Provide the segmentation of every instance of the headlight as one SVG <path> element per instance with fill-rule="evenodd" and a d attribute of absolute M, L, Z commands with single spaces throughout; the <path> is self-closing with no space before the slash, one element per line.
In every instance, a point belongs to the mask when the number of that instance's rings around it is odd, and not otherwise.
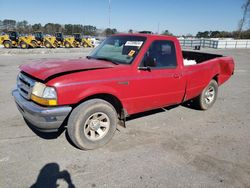
<path fill-rule="evenodd" d="M 49 106 L 53 106 L 57 105 L 57 94 L 55 88 L 46 86 L 45 84 L 38 82 L 36 82 L 32 90 L 31 96 L 31 100 L 32 100 L 37 103 L 42 105 Z"/>

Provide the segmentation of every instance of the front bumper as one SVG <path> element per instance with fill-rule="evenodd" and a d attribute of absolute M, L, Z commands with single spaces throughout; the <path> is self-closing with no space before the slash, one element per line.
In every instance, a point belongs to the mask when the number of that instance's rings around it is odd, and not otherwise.
<path fill-rule="evenodd" d="M 42 132 L 52 132 L 57 131 L 71 111 L 72 107 L 68 106 L 56 107 L 43 107 L 38 105 L 31 101 L 29 101 L 23 98 L 19 93 L 17 89 L 12 90 L 12 94 L 15 100 L 18 109 L 26 120 L 33 125 L 32 126 L 32 127 Z"/>

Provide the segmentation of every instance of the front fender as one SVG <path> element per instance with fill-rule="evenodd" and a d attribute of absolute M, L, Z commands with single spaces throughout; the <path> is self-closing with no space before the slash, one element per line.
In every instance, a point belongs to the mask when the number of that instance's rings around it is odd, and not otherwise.
<path fill-rule="evenodd" d="M 109 94 L 114 96 L 120 100 L 121 98 L 120 94 L 114 87 L 106 85 L 100 84 L 96 85 L 90 85 L 86 86 L 82 85 L 74 85 L 61 87 L 57 87 L 58 100 L 58 104 L 61 105 L 72 105 L 76 104 L 85 99 L 93 95 L 100 94 Z"/>
<path fill-rule="evenodd" d="M 120 95 L 117 90 L 116 90 L 113 88 L 109 86 L 100 86 L 102 87 L 98 86 L 100 87 L 95 87 L 93 88 L 91 87 L 79 93 L 78 98 L 77 96 L 78 100 L 77 103 L 78 103 L 82 100 L 91 96 L 99 94 L 109 94 L 114 96 L 119 99 L 120 99 Z"/>

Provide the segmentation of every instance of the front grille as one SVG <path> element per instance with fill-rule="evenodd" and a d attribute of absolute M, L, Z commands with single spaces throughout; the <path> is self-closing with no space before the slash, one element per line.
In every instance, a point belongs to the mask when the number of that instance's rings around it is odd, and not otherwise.
<path fill-rule="evenodd" d="M 34 86 L 35 82 L 36 81 L 27 76 L 21 73 L 20 72 L 17 78 L 17 87 L 20 94 L 20 95 L 29 100 L 30 98 L 31 93 L 32 91 L 32 87 Z"/>

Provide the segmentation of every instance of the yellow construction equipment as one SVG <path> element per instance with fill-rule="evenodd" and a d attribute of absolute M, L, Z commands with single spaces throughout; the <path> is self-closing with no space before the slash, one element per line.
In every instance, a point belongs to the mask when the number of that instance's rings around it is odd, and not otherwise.
<path fill-rule="evenodd" d="M 74 40 L 76 44 L 75 48 L 76 47 L 80 47 L 82 44 L 82 37 L 80 33 L 74 33 L 73 36 Z"/>
<path fill-rule="evenodd" d="M 3 44 L 5 48 L 9 48 L 16 47 L 18 46 L 18 42 L 19 42 L 17 33 L 15 32 L 11 32 L 11 31 L 6 34 L 0 36 L 0 43 L 2 46 Z"/>
<path fill-rule="evenodd" d="M 83 38 L 80 33 L 74 33 L 73 36 L 78 43 L 79 41 L 80 45 L 82 45 L 84 47 L 94 47 L 94 44 L 93 46 L 92 42 L 90 38 Z"/>
<path fill-rule="evenodd" d="M 32 48 L 36 48 L 37 47 L 37 43 L 34 36 L 30 35 L 26 36 L 23 36 L 19 37 L 19 46 L 23 49 L 30 48 L 28 47 Z"/>
<path fill-rule="evenodd" d="M 66 48 L 80 47 L 80 42 L 76 40 L 75 41 L 75 37 L 64 37 L 63 34 L 58 32 L 58 33 L 55 34 L 57 41 L 59 41 L 58 44 L 58 46 L 61 46 L 59 47 L 64 46 Z"/>
<path fill-rule="evenodd" d="M 68 37 L 64 39 L 64 44 L 65 48 L 80 47 L 80 42 L 76 41 L 74 37 Z"/>
<path fill-rule="evenodd" d="M 0 44 L 3 44 L 5 48 L 11 48 L 20 46 L 20 47 L 24 49 L 27 48 L 31 47 L 32 48 L 36 48 L 37 46 L 37 44 L 34 37 L 32 35 L 26 36 L 22 36 L 20 37 L 17 32 L 13 31 L 9 31 L 8 33 L 1 36 L 0 37 Z"/>
<path fill-rule="evenodd" d="M 64 37 L 62 33 L 58 32 L 54 34 L 56 35 L 55 36 L 45 37 L 44 38 L 44 46 L 48 48 L 54 48 L 63 47 L 67 48 L 78 47 L 80 46 L 80 43 L 77 41 L 76 41 L 74 37 Z"/>
<path fill-rule="evenodd" d="M 34 33 L 35 40 L 37 44 L 37 47 L 41 47 L 44 46 L 44 36 L 42 32 L 40 31 L 38 31 Z"/>
<path fill-rule="evenodd" d="M 42 32 L 38 31 L 34 33 L 34 35 L 39 46 L 45 46 L 47 48 L 56 48 L 61 46 L 61 41 L 56 38 L 56 36 L 44 36 Z"/>
<path fill-rule="evenodd" d="M 60 32 L 56 32 L 58 33 L 55 33 L 56 42 L 55 43 L 56 47 L 63 47 L 64 41 L 64 37 L 62 33 Z"/>
<path fill-rule="evenodd" d="M 92 43 L 91 39 L 89 38 L 83 38 L 82 41 L 82 46 L 86 48 L 89 47 L 93 48 L 94 46 Z"/>
<path fill-rule="evenodd" d="M 56 40 L 56 37 L 52 36 L 45 36 L 44 39 L 44 46 L 47 48 L 57 48 L 58 46 L 58 44 Z"/>
<path fill-rule="evenodd" d="M 83 46 L 84 47 L 94 47 L 90 38 L 83 38 L 80 33 L 75 33 L 74 32 L 73 37 L 64 37 L 62 33 L 59 32 L 55 33 L 55 36 L 44 36 L 42 32 L 40 31 L 35 32 L 33 36 L 32 35 L 24 36 L 19 36 L 17 32 L 13 31 L 8 32 L 8 34 L 5 34 L 1 36 L 0 37 L 0 44 L 3 44 L 5 48 L 9 48 L 16 47 L 20 46 L 20 48 L 33 48 L 45 46 L 47 48 L 56 48 L 61 47 L 70 48 Z"/>
<path fill-rule="evenodd" d="M 34 34 L 35 39 L 37 43 L 37 46 L 40 47 L 45 46 L 47 48 L 57 48 L 58 44 L 56 40 L 56 37 L 54 36 L 44 36 L 44 34 L 40 31 L 36 31 Z"/>

